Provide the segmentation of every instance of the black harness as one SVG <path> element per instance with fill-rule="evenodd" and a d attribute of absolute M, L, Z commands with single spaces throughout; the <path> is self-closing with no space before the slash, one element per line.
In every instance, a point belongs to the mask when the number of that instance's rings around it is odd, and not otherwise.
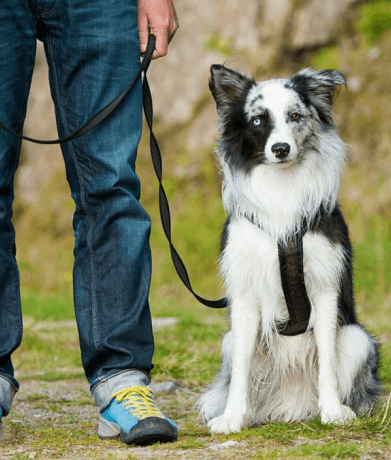
<path fill-rule="evenodd" d="M 142 74 L 144 72 L 143 85 L 143 98 L 144 112 L 150 132 L 150 147 L 153 164 L 159 183 L 159 204 L 162 226 L 169 243 L 172 260 L 180 279 L 200 303 L 212 308 L 226 308 L 229 303 L 227 298 L 216 300 L 208 300 L 198 295 L 193 289 L 185 265 L 173 245 L 171 237 L 171 222 L 169 205 L 162 183 L 162 160 L 160 150 L 152 130 L 153 116 L 152 98 L 146 75 L 155 46 L 155 37 L 151 34 L 148 41 L 147 51 L 139 70 L 133 78 L 127 88 L 110 103 L 93 117 L 83 126 L 75 132 L 64 138 L 52 140 L 40 140 L 28 137 L 13 131 L 0 122 L 0 128 L 22 139 L 39 144 L 57 144 L 71 142 L 92 130 L 112 113 L 126 97 Z M 278 243 L 278 251 L 282 286 L 290 318 L 288 322 L 279 327 L 278 332 L 283 335 L 290 336 L 301 334 L 307 330 L 311 307 L 305 287 L 303 268 L 303 245 L 302 240 L 303 234 L 299 234 L 284 244 Z"/>
<path fill-rule="evenodd" d="M 289 321 L 280 327 L 278 331 L 281 335 L 292 336 L 301 334 L 307 331 L 311 310 L 311 304 L 308 297 L 305 284 L 303 265 L 303 235 L 300 233 L 289 239 L 286 245 L 278 241 L 278 252 L 281 282 L 287 307 L 289 314 Z"/>
<path fill-rule="evenodd" d="M 305 284 L 303 260 L 303 238 L 308 229 L 307 221 L 303 221 L 303 228 L 292 236 L 289 236 L 286 242 L 277 241 L 277 245 L 281 283 L 287 308 L 289 315 L 289 320 L 285 323 L 280 323 L 277 330 L 281 335 L 288 336 L 292 336 L 299 335 L 307 331 L 311 312 L 311 304 L 308 297 Z M 251 216 L 243 215 L 247 220 L 260 229 L 264 229 Z M 317 218 L 320 218 L 324 212 L 322 208 L 318 214 Z"/>

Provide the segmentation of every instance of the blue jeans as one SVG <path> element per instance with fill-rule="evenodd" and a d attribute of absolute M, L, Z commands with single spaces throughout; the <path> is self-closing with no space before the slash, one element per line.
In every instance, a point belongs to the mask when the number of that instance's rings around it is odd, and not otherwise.
<path fill-rule="evenodd" d="M 149 373 L 152 369 L 153 339 L 148 299 L 151 273 L 151 259 L 149 243 L 150 219 L 139 203 L 140 185 L 135 172 L 135 162 L 142 124 L 141 81 L 112 116 L 87 135 L 62 147 L 67 177 L 76 207 L 73 223 L 75 237 L 74 258 L 74 299 L 83 365 L 92 390 L 111 377 L 135 376 L 135 382 L 149 383 Z M 34 62 L 37 38 L 43 41 L 48 62 L 51 91 L 55 106 L 59 135 L 64 136 L 74 131 L 125 89 L 140 65 L 137 13 L 137 0 L 3 0 L 0 4 L 0 120 L 15 130 L 22 131 Z M 10 356 L 22 341 L 22 327 L 18 272 L 15 256 L 15 234 L 12 222 L 13 181 L 19 158 L 20 141 L 8 133 L 0 132 L 0 399 L 0 403 L 8 413 L 13 394 L 18 388 Z M 5 382 L 11 387 L 9 395 L 4 396 Z M 104 396 L 101 405 L 109 404 Z"/>

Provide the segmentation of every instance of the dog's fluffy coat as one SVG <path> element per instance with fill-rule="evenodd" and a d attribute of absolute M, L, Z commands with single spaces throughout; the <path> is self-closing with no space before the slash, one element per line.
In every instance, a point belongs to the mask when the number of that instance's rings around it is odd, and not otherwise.
<path fill-rule="evenodd" d="M 322 422 L 344 423 L 359 413 L 370 412 L 380 393 L 380 383 L 377 375 L 378 345 L 358 322 L 355 315 L 352 280 L 352 253 L 347 228 L 337 203 L 340 176 L 346 157 L 344 145 L 336 133 L 332 117 L 332 103 L 335 89 L 346 82 L 341 73 L 332 70 L 316 71 L 305 69 L 289 80 L 271 80 L 259 83 L 223 66 L 215 65 L 211 69 L 210 87 L 219 112 L 221 136 L 216 150 L 224 174 L 223 203 L 229 215 L 222 236 L 221 266 L 230 303 L 231 330 L 225 336 L 222 347 L 222 366 L 216 381 L 197 403 L 200 413 L 214 432 L 230 433 L 251 425 L 283 420 L 294 421 L 304 420 L 320 414 Z M 308 330 L 302 335 L 287 337 L 277 333 L 278 327 L 289 319 L 280 279 L 277 242 L 284 244 L 294 233 L 301 232 L 307 230 L 303 237 L 305 285 L 311 304 L 311 313 Z"/>

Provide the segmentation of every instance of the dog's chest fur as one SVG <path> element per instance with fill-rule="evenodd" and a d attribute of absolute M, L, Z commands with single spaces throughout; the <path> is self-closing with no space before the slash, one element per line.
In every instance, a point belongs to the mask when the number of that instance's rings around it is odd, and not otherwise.
<path fill-rule="evenodd" d="M 229 297 L 233 296 L 245 298 L 250 295 L 257 303 L 261 311 L 261 333 L 267 335 L 276 329 L 276 323 L 288 321 L 289 317 L 282 288 L 278 257 L 277 241 L 245 218 L 233 218 L 227 223 L 224 247 L 221 262 L 222 271 L 225 278 Z M 303 238 L 305 284 L 310 301 L 321 290 L 337 288 L 344 261 L 344 255 L 341 245 L 331 243 L 325 236 L 318 232 L 308 231 Z M 312 309 L 309 327 L 311 328 L 316 311 Z"/>

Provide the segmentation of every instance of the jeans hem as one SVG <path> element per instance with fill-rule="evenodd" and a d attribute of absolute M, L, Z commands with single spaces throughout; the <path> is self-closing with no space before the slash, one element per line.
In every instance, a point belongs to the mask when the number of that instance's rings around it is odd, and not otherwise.
<path fill-rule="evenodd" d="M 128 369 L 111 374 L 107 374 L 101 378 L 94 381 L 91 385 L 91 392 L 100 411 L 101 412 L 109 406 L 113 398 L 113 394 L 123 389 L 133 386 L 148 386 L 151 382 L 149 374 L 143 370 L 137 369 Z"/>
<path fill-rule="evenodd" d="M 4 416 L 8 415 L 11 409 L 13 399 L 15 395 L 19 388 L 8 378 L 0 374 L 0 404 L 4 412 L 3 413 Z"/>

